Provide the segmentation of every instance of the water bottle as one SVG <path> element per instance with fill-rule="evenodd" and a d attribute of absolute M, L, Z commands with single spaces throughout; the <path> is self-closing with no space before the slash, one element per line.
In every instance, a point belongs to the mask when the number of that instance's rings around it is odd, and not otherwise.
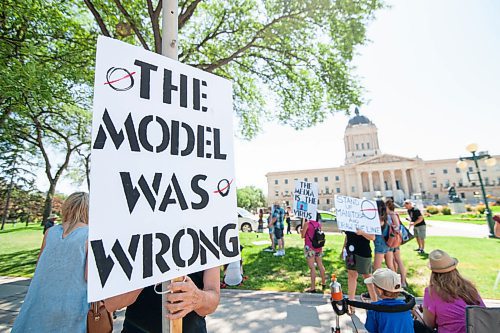
<path fill-rule="evenodd" d="M 343 295 L 340 283 L 337 282 L 335 273 L 334 275 L 333 273 L 331 276 L 330 290 L 331 292 L 331 297 L 333 301 L 342 301 L 343 297 Z"/>

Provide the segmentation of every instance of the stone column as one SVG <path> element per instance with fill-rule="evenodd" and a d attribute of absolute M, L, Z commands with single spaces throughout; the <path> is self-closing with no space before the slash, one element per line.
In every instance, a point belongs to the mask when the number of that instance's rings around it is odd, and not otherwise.
<path fill-rule="evenodd" d="M 368 172 L 368 177 L 369 187 L 369 191 L 372 192 L 374 191 L 373 180 L 372 176 L 372 172 Z"/>
<path fill-rule="evenodd" d="M 361 199 L 363 192 L 362 183 L 361 172 L 356 171 L 357 173 L 357 188 L 356 190 L 358 194 L 358 198 L 359 196 Z"/>
<path fill-rule="evenodd" d="M 403 190 L 405 194 L 406 198 L 410 198 L 411 196 L 411 195 L 408 184 L 406 173 L 406 169 L 401 169 L 402 175 Z"/>
<path fill-rule="evenodd" d="M 395 175 L 395 170 L 390 170 L 391 182 L 391 189 L 393 192 L 393 197 L 395 194 L 395 192 L 397 189 Z"/>
<path fill-rule="evenodd" d="M 380 188 L 380 191 L 382 192 L 382 196 L 385 190 L 384 177 L 383 173 L 384 173 L 383 169 L 382 171 L 379 171 Z"/>
<path fill-rule="evenodd" d="M 415 189 L 417 193 L 421 193 L 422 191 L 421 187 L 420 186 L 420 178 L 417 173 L 415 169 L 411 169 L 410 172 L 412 176 L 412 182 L 414 185 Z"/>

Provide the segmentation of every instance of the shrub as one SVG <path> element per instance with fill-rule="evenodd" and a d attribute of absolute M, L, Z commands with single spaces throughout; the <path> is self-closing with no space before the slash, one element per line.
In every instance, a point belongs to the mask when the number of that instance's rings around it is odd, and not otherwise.
<path fill-rule="evenodd" d="M 480 205 L 482 204 L 478 205 L 477 204 L 476 209 L 477 213 L 482 214 L 484 214 L 486 207 L 485 209 L 485 205 Z"/>
<path fill-rule="evenodd" d="M 451 210 L 448 206 L 444 206 L 443 208 L 442 206 L 441 213 L 444 215 L 451 215 Z"/>
<path fill-rule="evenodd" d="M 426 210 L 429 214 L 434 215 L 439 213 L 439 209 L 437 207 L 433 206 L 427 206 Z"/>

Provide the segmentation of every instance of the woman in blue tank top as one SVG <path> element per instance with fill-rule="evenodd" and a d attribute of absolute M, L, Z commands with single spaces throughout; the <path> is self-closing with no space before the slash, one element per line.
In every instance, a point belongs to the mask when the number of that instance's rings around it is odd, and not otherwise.
<path fill-rule="evenodd" d="M 88 194 L 83 192 L 77 192 L 70 195 L 62 205 L 62 225 L 56 225 L 52 227 L 45 233 L 35 273 L 21 309 L 11 333 L 24 332 L 82 332 L 86 332 L 86 318 L 88 310 L 86 273 L 88 226 Z"/>

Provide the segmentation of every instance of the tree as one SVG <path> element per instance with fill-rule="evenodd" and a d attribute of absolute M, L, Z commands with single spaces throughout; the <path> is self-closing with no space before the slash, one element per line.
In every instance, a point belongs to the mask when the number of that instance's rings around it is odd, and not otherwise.
<path fill-rule="evenodd" d="M 253 186 L 248 186 L 238 189 L 237 190 L 237 205 L 248 210 L 254 210 L 265 205 L 265 198 L 262 190 Z"/>
<path fill-rule="evenodd" d="M 44 206 L 44 220 L 51 212 L 52 199 L 58 181 L 67 168 L 72 154 L 78 149 L 89 142 L 90 116 L 90 101 L 95 49 L 95 35 L 90 34 L 86 20 L 76 5 L 70 1 L 58 0 L 4 0 L 0 9 L 0 97 L 0 142 L 25 146 L 31 152 L 42 161 L 50 185 Z M 62 162 L 57 164 L 58 154 L 62 154 Z"/>
<path fill-rule="evenodd" d="M 178 28 L 179 32 L 179 61 L 232 80 L 234 84 L 234 104 L 243 136 L 250 138 L 258 132 L 261 122 L 267 119 L 274 119 L 297 128 L 311 126 L 325 119 L 326 115 L 340 110 L 347 111 L 351 105 L 360 103 L 360 86 L 352 74 L 351 62 L 356 46 L 365 42 L 366 25 L 376 10 L 382 7 L 381 0 L 216 0 L 204 2 L 200 0 L 179 0 Z M 145 49 L 160 53 L 161 45 L 160 15 L 162 1 L 140 0 L 83 0 L 95 20 L 95 26 L 101 34 L 141 45 Z"/>

